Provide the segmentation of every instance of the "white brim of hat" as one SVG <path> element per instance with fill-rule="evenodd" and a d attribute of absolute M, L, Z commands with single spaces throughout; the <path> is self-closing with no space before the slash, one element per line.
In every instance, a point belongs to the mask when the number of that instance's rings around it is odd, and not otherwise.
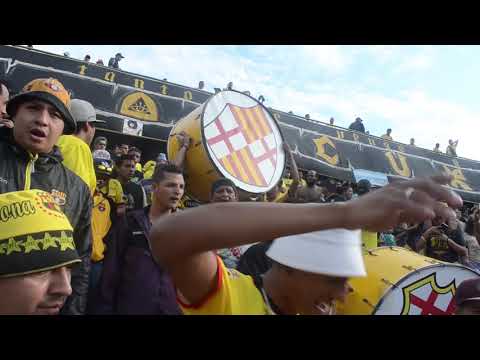
<path fill-rule="evenodd" d="M 480 301 L 480 297 L 473 297 L 471 298 L 467 298 L 461 301 L 463 302 L 459 303 L 462 304 L 468 301 Z"/>
<path fill-rule="evenodd" d="M 344 229 L 332 229 L 289 236 L 276 239 L 267 252 L 267 256 L 279 263 L 292 268 L 303 271 L 316 274 L 320 274 L 338 277 L 361 277 L 366 276 L 366 271 L 362 253 L 361 242 L 361 232 L 358 230 L 352 231 Z"/>

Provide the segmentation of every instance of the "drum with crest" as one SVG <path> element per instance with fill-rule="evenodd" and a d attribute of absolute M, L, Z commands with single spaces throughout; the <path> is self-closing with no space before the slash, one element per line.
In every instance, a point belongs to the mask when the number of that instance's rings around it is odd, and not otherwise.
<path fill-rule="evenodd" d="M 479 277 L 478 273 L 459 264 L 444 263 L 421 255 L 400 247 L 381 247 L 365 252 L 364 257 L 367 274 L 366 278 L 350 278 L 350 284 L 354 290 L 347 296 L 345 303 L 337 303 L 337 314 L 354 315 L 370 314 L 379 315 L 448 315 L 453 314 L 455 307 L 454 297 L 456 289 L 461 282 L 467 279 Z"/>
<path fill-rule="evenodd" d="M 275 120 L 269 111 L 255 99 L 243 93 L 231 90 L 219 92 L 211 97 L 208 101 L 180 120 L 173 127 L 169 138 L 167 147 L 169 159 L 174 159 L 178 153 L 179 147 L 177 135 L 183 131 L 191 137 L 193 142 L 187 152 L 185 165 L 186 175 L 186 191 L 194 198 L 202 202 L 208 202 L 212 185 L 217 179 L 226 178 L 232 180 L 239 190 L 252 194 L 262 194 L 271 190 L 280 180 L 285 167 L 285 156 L 282 145 L 283 137 Z"/>

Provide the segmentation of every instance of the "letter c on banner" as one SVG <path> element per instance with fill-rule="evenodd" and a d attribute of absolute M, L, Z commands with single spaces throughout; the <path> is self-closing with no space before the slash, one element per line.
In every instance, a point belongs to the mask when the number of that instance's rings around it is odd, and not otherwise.
<path fill-rule="evenodd" d="M 385 155 L 389 162 L 390 166 L 396 174 L 405 177 L 411 177 L 411 171 L 408 165 L 406 157 L 402 155 L 397 153 L 396 156 L 390 151 L 386 151 Z M 397 158 L 398 156 L 399 163 L 398 163 L 396 158 Z"/>
<path fill-rule="evenodd" d="M 325 146 L 330 145 L 333 149 L 337 150 L 336 149 L 335 145 L 329 137 L 325 136 L 321 136 L 320 138 L 312 139 L 315 144 L 317 148 L 317 155 L 332 165 L 337 165 L 339 161 L 338 153 L 333 156 L 328 155 L 326 152 Z"/>

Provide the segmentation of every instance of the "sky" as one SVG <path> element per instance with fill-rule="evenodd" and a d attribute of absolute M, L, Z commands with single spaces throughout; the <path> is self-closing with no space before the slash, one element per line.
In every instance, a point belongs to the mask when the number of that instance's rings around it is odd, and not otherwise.
<path fill-rule="evenodd" d="M 480 104 L 478 100 L 480 80 L 480 46 L 341 45 L 251 45 L 178 45 L 131 46 L 119 45 L 34 45 L 35 48 L 59 54 L 69 52 L 70 56 L 81 59 L 88 53 L 94 62 L 101 58 L 106 65 L 110 57 L 120 51 L 125 57 L 119 65 L 123 70 L 160 79 L 167 78 L 170 82 L 193 87 L 201 80 L 205 81 L 207 91 L 212 91 L 216 87 L 223 88 L 232 80 L 234 89 L 242 91 L 249 90 L 254 97 L 265 96 L 265 106 L 302 116 L 308 113 L 313 120 L 328 122 L 330 117 L 334 117 L 336 125 L 346 127 L 359 115 L 370 134 L 381 136 L 391 127 L 393 139 L 407 144 L 413 136 L 418 146 L 430 149 L 438 142 L 442 151 L 447 147 L 449 139 L 459 140 L 457 151 L 459 156 L 480 160 L 480 152 L 477 148 L 477 137 L 480 130 Z"/>

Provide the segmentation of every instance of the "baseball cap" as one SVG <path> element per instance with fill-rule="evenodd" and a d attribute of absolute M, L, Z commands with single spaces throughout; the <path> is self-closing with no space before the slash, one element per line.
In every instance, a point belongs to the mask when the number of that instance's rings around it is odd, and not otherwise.
<path fill-rule="evenodd" d="M 95 150 L 92 154 L 94 160 L 100 159 L 98 160 L 105 160 L 109 161 L 111 160 L 111 156 L 109 152 L 105 150 Z"/>
<path fill-rule="evenodd" d="M 95 160 L 95 173 L 98 175 L 104 175 L 111 176 L 113 170 L 109 162 Z"/>
<path fill-rule="evenodd" d="M 117 53 L 116 56 L 120 56 L 120 58 L 124 58 L 124 57 L 121 53 Z"/>
<path fill-rule="evenodd" d="M 71 102 L 70 95 L 61 82 L 53 78 L 43 78 L 30 81 L 21 91 L 20 93 L 12 97 L 7 104 L 7 111 L 12 117 L 18 106 L 25 101 L 36 99 L 44 101 L 52 105 L 59 111 L 63 118 L 65 124 L 63 133 L 67 135 L 75 133 L 76 123 L 70 111 Z"/>
<path fill-rule="evenodd" d="M 165 153 L 159 153 L 158 158 L 157 156 L 157 160 L 158 162 L 163 161 L 167 161 L 167 157 Z"/>
<path fill-rule="evenodd" d="M 68 219 L 58 206 L 50 193 L 34 189 L 7 193 L 0 195 L 0 218 L 2 223 L 0 237 L 0 278 L 19 276 L 51 270 L 81 261 L 75 247 L 72 227 Z"/>
<path fill-rule="evenodd" d="M 457 306 L 458 306 L 467 301 L 475 300 L 480 301 L 480 278 L 473 279 L 469 279 L 462 282 L 458 287 L 455 294 L 455 301 Z"/>
<path fill-rule="evenodd" d="M 106 121 L 100 120 L 96 118 L 96 113 L 95 109 L 92 104 L 84 100 L 78 99 L 72 99 L 71 104 L 71 113 L 77 124 L 83 122 L 102 123 L 106 123 Z"/>
<path fill-rule="evenodd" d="M 277 262 L 286 266 L 299 270 L 311 273 L 339 277 L 357 277 L 366 276 L 366 272 L 362 252 L 361 245 L 360 230 L 333 229 L 328 230 L 319 231 L 277 238 L 266 253 L 268 257 Z"/>

